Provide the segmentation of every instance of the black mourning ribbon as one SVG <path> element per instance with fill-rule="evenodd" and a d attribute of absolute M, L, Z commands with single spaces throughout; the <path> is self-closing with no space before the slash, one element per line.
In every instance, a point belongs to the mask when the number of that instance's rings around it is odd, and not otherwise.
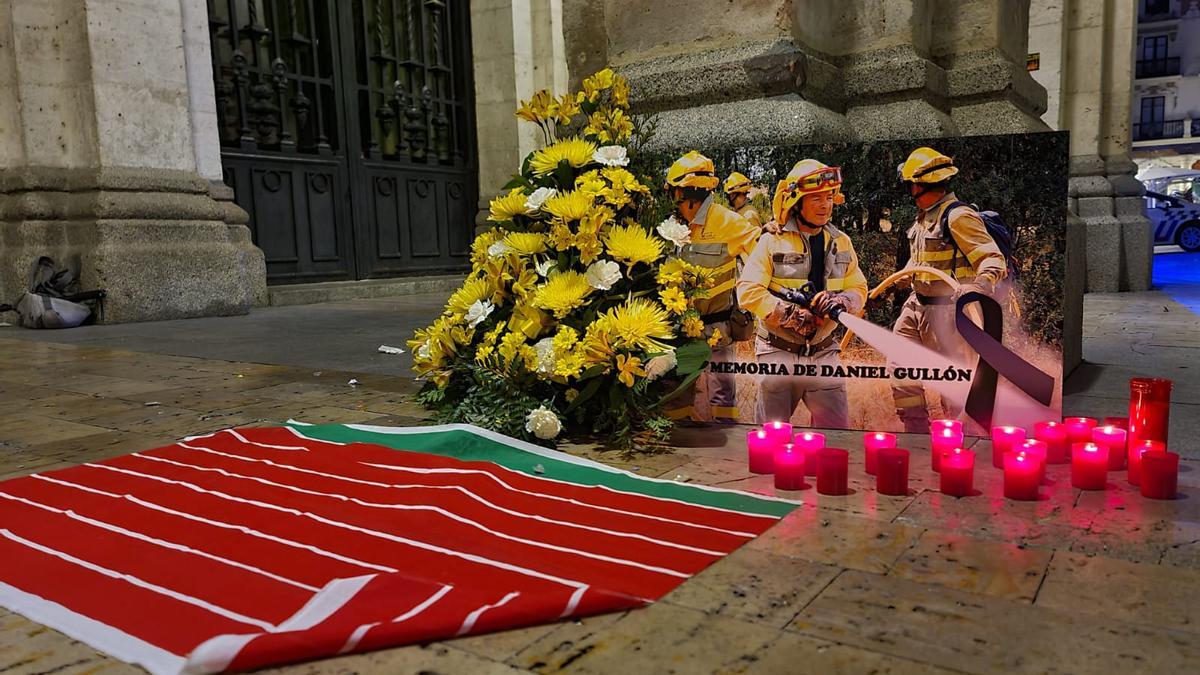
<path fill-rule="evenodd" d="M 969 292 L 957 299 L 955 321 L 957 330 L 964 339 L 979 355 L 974 376 L 965 405 L 965 412 L 985 429 L 990 429 L 992 425 L 998 379 L 1001 375 L 1044 406 L 1050 406 L 1053 397 L 1054 379 L 1002 345 L 1003 314 L 1000 304 L 993 298 L 977 292 Z M 966 316 L 965 307 L 972 303 L 978 303 L 983 317 L 982 329 Z"/>

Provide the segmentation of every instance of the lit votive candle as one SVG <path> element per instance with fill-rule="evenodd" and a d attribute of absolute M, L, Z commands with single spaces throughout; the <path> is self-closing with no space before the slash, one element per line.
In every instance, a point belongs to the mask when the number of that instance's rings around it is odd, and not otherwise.
<path fill-rule="evenodd" d="M 773 456 L 777 445 L 764 429 L 755 429 L 747 432 L 747 444 L 749 464 L 749 470 L 753 473 L 763 474 L 772 473 L 773 469 Z"/>
<path fill-rule="evenodd" d="M 962 446 L 964 438 L 963 433 L 949 428 L 942 428 L 931 434 L 931 465 L 933 471 L 939 471 L 940 465 L 941 455 L 946 452 Z"/>
<path fill-rule="evenodd" d="M 1140 459 L 1143 453 L 1150 451 L 1166 451 L 1166 446 L 1164 442 L 1155 440 L 1145 440 L 1135 443 L 1131 441 L 1128 444 L 1127 460 L 1128 464 L 1127 478 L 1129 483 L 1135 485 L 1139 484 L 1141 465 Z"/>
<path fill-rule="evenodd" d="M 1084 490 L 1101 490 L 1105 489 L 1109 464 L 1108 457 L 1109 452 L 1108 447 L 1092 442 L 1074 444 L 1072 449 L 1071 462 L 1071 481 L 1073 487 Z"/>
<path fill-rule="evenodd" d="M 961 448 L 955 448 L 943 454 L 940 463 L 940 488 L 942 493 L 950 496 L 963 497 L 971 495 L 973 491 L 973 478 L 975 462 L 975 453 Z"/>
<path fill-rule="evenodd" d="M 1045 443 L 1047 447 L 1046 461 L 1050 464 L 1060 464 L 1068 462 L 1068 436 L 1066 428 L 1060 423 L 1052 421 L 1036 423 L 1034 431 L 1034 438 Z"/>
<path fill-rule="evenodd" d="M 998 469 L 1003 469 L 1003 456 L 1017 447 L 1026 439 L 1026 432 L 1024 428 L 1009 426 L 996 426 L 991 429 L 992 449 L 992 466 Z"/>
<path fill-rule="evenodd" d="M 817 492 L 824 495 L 848 495 L 848 466 L 849 454 L 847 450 L 838 448 L 824 448 L 817 451 L 818 460 L 817 473 Z"/>
<path fill-rule="evenodd" d="M 1033 501 L 1038 499 L 1038 490 L 1040 484 L 1038 462 L 1036 458 L 1030 457 L 1023 451 L 1015 451 L 1006 455 L 1004 459 L 1004 495 L 1007 499 L 1026 501 Z"/>
<path fill-rule="evenodd" d="M 793 428 L 792 424 L 785 422 L 775 421 L 763 424 L 763 430 L 771 441 L 777 444 L 782 445 L 792 442 Z"/>
<path fill-rule="evenodd" d="M 909 454 L 908 450 L 897 448 L 880 448 L 877 453 L 876 489 L 878 493 L 891 496 L 906 496 L 908 492 Z"/>
<path fill-rule="evenodd" d="M 1125 468 L 1127 453 L 1126 449 L 1127 431 L 1114 425 L 1097 426 L 1092 431 L 1092 442 L 1107 448 L 1108 452 L 1108 467 L 1110 471 L 1117 471 Z"/>
<path fill-rule="evenodd" d="M 1128 417 L 1111 416 L 1104 418 L 1103 423 L 1104 426 L 1113 426 L 1128 431 L 1128 426 L 1129 422 Z"/>
<path fill-rule="evenodd" d="M 947 429 L 961 433 L 964 431 L 963 424 L 960 420 L 950 419 L 938 419 L 930 422 L 930 431 L 931 435 L 936 434 L 942 430 Z"/>
<path fill-rule="evenodd" d="M 1140 492 L 1143 496 L 1151 499 L 1170 500 L 1176 498 L 1179 466 L 1179 454 L 1162 450 L 1150 450 L 1142 453 L 1141 458 Z"/>
<path fill-rule="evenodd" d="M 809 487 L 804 480 L 804 452 L 792 444 L 788 443 L 776 447 L 773 455 L 774 477 L 774 484 L 777 489 L 784 490 L 800 490 Z"/>
<path fill-rule="evenodd" d="M 825 447 L 825 436 L 818 432 L 806 431 L 795 435 L 792 442 L 798 449 L 802 450 L 805 456 L 805 474 L 811 476 L 816 476 L 817 472 L 816 451 Z"/>
<path fill-rule="evenodd" d="M 1097 427 L 1097 422 L 1094 418 L 1082 417 L 1068 417 L 1063 420 L 1063 424 L 1067 429 L 1069 447 L 1073 448 L 1074 444 L 1092 442 L 1091 433 L 1093 428 Z"/>
<path fill-rule="evenodd" d="M 865 469 L 867 474 L 872 475 L 876 475 L 877 459 L 877 451 L 882 448 L 891 448 L 896 446 L 896 437 L 894 434 L 882 432 L 866 432 L 863 437 L 863 441 L 865 460 Z"/>
<path fill-rule="evenodd" d="M 1032 460 L 1037 463 L 1039 475 L 1039 483 L 1046 483 L 1047 445 L 1043 442 L 1035 439 L 1028 439 L 1016 445 L 1013 450 L 1023 452 Z"/>

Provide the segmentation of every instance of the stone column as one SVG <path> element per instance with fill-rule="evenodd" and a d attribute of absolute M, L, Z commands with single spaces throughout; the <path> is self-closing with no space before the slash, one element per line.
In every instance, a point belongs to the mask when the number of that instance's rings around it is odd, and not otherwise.
<path fill-rule="evenodd" d="M 795 34 L 805 45 L 831 57 L 839 66 L 846 117 L 855 138 L 864 140 L 935 137 L 957 134 L 957 129 L 947 112 L 946 72 L 930 59 L 933 0 L 862 0 L 858 2 L 798 3 L 793 4 Z"/>
<path fill-rule="evenodd" d="M 514 114 L 520 100 L 528 100 L 536 90 L 545 89 L 559 94 L 568 90 L 567 71 L 563 40 L 563 7 L 560 0 L 478 0 L 470 3 L 471 15 L 480 198 L 477 226 L 485 223 L 489 201 L 496 196 L 526 155 L 541 145 L 540 132 L 532 125 L 518 120 Z"/>
<path fill-rule="evenodd" d="M 183 13 L 180 3 L 157 0 L 9 0 L 0 23 L 0 36 L 6 24 L 12 36 L 12 87 L 19 105 L 21 155 L 0 169 L 0 244 L 6 252 L 0 265 L 0 298 L 15 298 L 23 288 L 31 261 L 44 254 L 78 269 L 83 287 L 108 290 L 103 317 L 107 323 L 243 313 L 265 292 L 261 253 L 251 245 L 245 225 L 229 225 L 230 211 L 211 197 L 209 180 L 200 175 L 191 114 L 189 71 L 185 55 Z"/>
<path fill-rule="evenodd" d="M 1137 167 L 1129 160 L 1133 54 L 1132 46 L 1136 28 L 1134 10 L 1125 3 L 1102 3 L 1085 0 L 1066 0 L 1067 57 L 1064 61 L 1061 115 L 1065 127 L 1071 130 L 1070 209 L 1084 221 L 1087 231 L 1087 291 L 1112 292 L 1123 290 L 1144 290 L 1149 287 L 1152 249 L 1149 224 L 1143 214 L 1142 187 L 1133 177 Z"/>
<path fill-rule="evenodd" d="M 1046 126 L 1040 119 L 1046 108 L 1046 91 L 1030 76 L 1026 68 L 1030 0 L 934 0 L 932 4 L 932 50 L 935 61 L 947 70 L 947 84 L 952 117 L 962 135 L 1029 132 L 1046 130 Z"/>

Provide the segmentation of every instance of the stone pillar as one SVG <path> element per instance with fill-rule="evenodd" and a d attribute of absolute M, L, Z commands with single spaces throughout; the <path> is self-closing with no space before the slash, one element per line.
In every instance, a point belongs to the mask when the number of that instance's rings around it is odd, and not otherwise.
<path fill-rule="evenodd" d="M 212 198 L 209 180 L 199 174 L 188 79 L 207 76 L 211 92 L 211 71 L 194 66 L 189 72 L 184 42 L 184 12 L 180 3 L 157 0 L 10 0 L 0 15 L 0 36 L 12 34 L 10 68 L 11 90 L 20 102 L 18 131 L 22 152 L 0 170 L 0 245 L 5 251 L 0 268 L 0 297 L 13 300 L 24 287 L 31 262 L 43 254 L 79 269 L 82 286 L 108 290 L 103 320 L 117 322 L 243 313 L 265 292 L 262 256 L 251 244 L 246 226 L 227 223 L 237 216 Z M 0 120 L 14 121 L 12 111 L 0 108 Z"/>
<path fill-rule="evenodd" d="M 1030 0 L 933 0 L 932 49 L 934 58 L 946 71 L 952 118 L 963 135 L 1028 132 L 1045 130 L 1046 126 L 1039 117 L 1046 109 L 1046 92 L 1029 74 L 1026 68 Z"/>
<path fill-rule="evenodd" d="M 1062 78 L 1061 113 L 1064 127 L 1071 131 L 1071 165 L 1070 198 L 1071 210 L 1083 220 L 1087 233 L 1087 290 L 1091 292 L 1112 292 L 1124 290 L 1144 290 L 1149 287 L 1152 250 L 1149 221 L 1143 216 L 1142 186 L 1133 177 L 1137 168 L 1129 158 L 1130 137 L 1130 105 L 1132 97 L 1133 42 L 1136 29 L 1134 8 L 1126 3 L 1102 3 L 1085 0 L 1064 0 L 1067 42 Z"/>
<path fill-rule="evenodd" d="M 470 3 L 471 15 L 480 198 L 477 225 L 485 224 L 489 201 L 496 196 L 527 154 L 541 146 L 540 133 L 535 126 L 518 120 L 514 114 L 520 100 L 528 100 L 536 90 L 546 89 L 559 94 L 567 91 L 568 87 L 563 38 L 563 6 L 561 0 L 478 0 Z"/>
<path fill-rule="evenodd" d="M 1064 129 L 1061 108 L 1061 96 L 1068 39 L 1065 18 L 1066 4 L 1064 0 L 1032 0 L 1030 8 L 1028 52 L 1039 54 L 1040 67 L 1030 75 L 1046 90 L 1047 103 L 1046 111 L 1042 116 L 1043 122 L 1052 129 L 1059 130 Z"/>
<path fill-rule="evenodd" d="M 806 45 L 832 57 L 839 66 L 846 117 L 855 138 L 863 140 L 936 137 L 957 134 L 957 129 L 947 112 L 946 72 L 930 59 L 933 0 L 863 0 L 859 2 L 797 3 L 793 5 L 795 35 Z"/>

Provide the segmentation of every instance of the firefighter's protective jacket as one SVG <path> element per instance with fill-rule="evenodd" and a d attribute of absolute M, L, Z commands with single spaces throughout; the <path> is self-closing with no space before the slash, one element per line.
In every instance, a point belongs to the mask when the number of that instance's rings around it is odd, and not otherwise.
<path fill-rule="evenodd" d="M 929 208 L 919 212 L 916 220 L 907 232 L 911 254 L 908 266 L 927 266 L 943 271 L 961 283 L 977 282 L 991 289 L 1007 275 L 1007 265 L 1003 254 L 988 232 L 978 213 L 972 208 L 965 206 L 952 209 L 947 220 L 949 232 L 942 232 L 941 222 L 943 210 L 957 199 L 953 193 L 949 193 Z M 948 284 L 927 273 L 916 273 L 913 286 L 917 293 L 928 296 L 946 296 L 954 293 Z"/>

